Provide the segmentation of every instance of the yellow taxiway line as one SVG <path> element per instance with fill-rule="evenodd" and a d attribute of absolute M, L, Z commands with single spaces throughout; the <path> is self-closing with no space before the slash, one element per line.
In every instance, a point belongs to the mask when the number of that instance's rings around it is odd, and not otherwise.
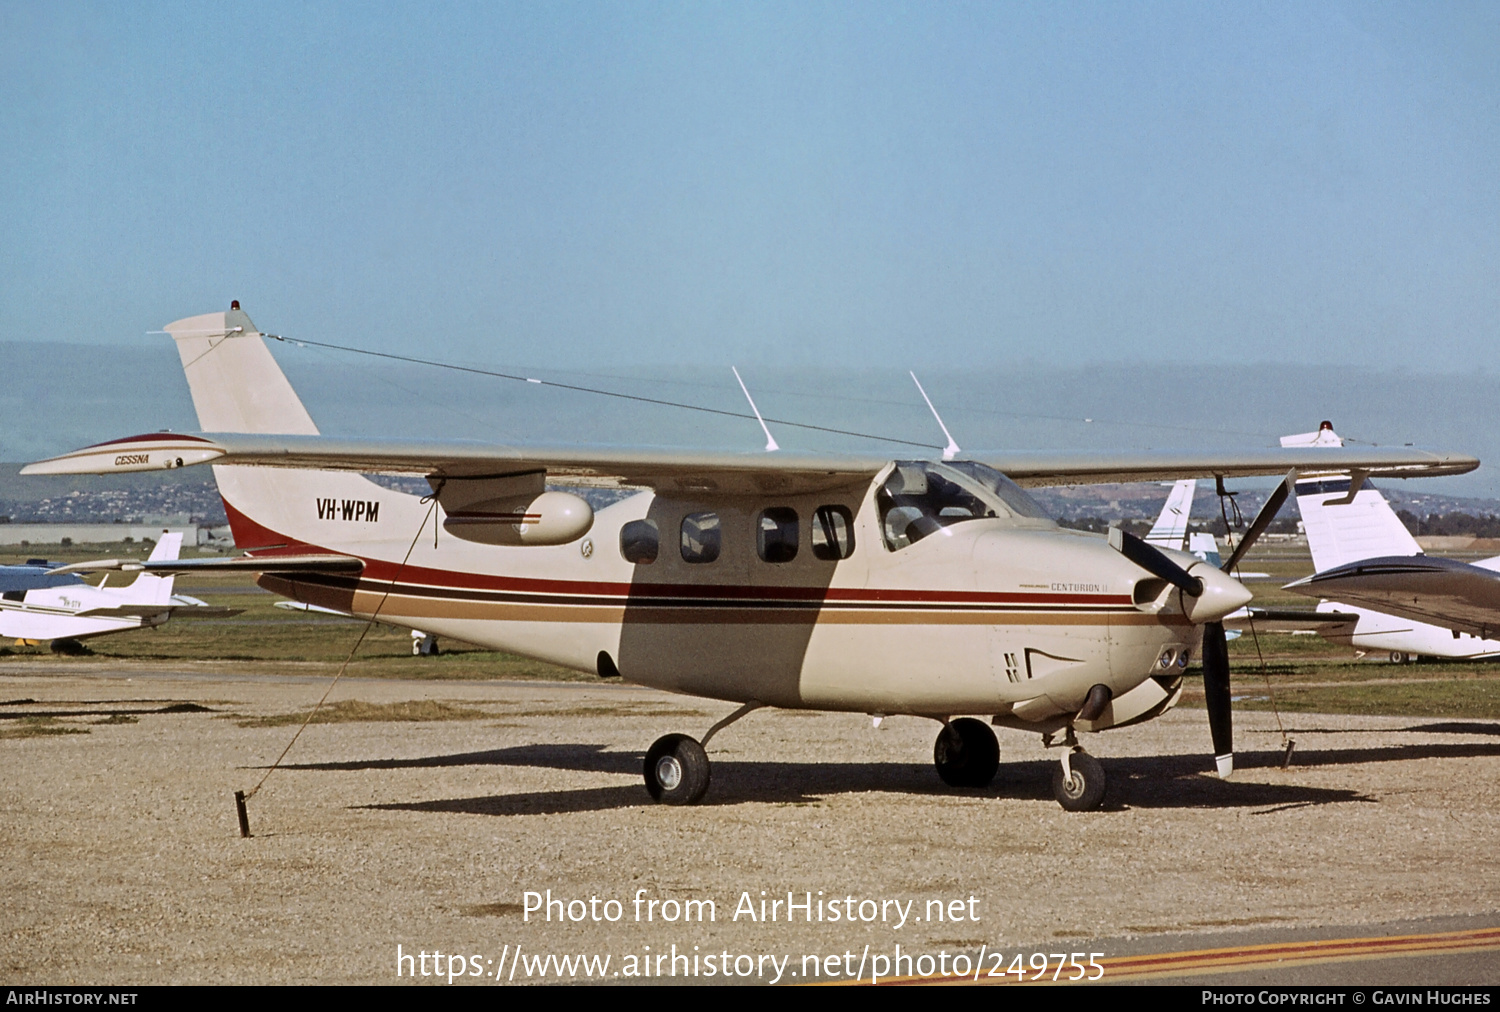
<path fill-rule="evenodd" d="M 1106 958 L 1097 961 L 1105 968 L 1101 983 L 1125 980 L 1141 980 L 1200 975 L 1212 972 L 1232 972 L 1454 952 L 1500 950 L 1500 927 L 1427 934 L 1302 941 Z M 1054 983 L 1050 971 L 1033 981 L 1033 970 L 1027 968 L 1025 981 L 1015 975 L 986 977 L 985 972 L 966 976 L 894 977 L 879 981 L 881 985 L 942 984 L 963 984 L 1070 983 L 1066 967 Z"/>

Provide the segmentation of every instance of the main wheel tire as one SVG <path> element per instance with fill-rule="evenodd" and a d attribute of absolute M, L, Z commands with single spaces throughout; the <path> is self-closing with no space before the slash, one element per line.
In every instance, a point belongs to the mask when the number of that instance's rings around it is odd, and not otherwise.
<path fill-rule="evenodd" d="M 646 754 L 644 765 L 644 777 L 647 790 L 653 799 L 663 804 L 688 805 L 697 803 L 705 793 L 710 783 L 710 764 L 705 751 L 698 741 L 687 735 L 671 734 L 658 739 Z"/>
<path fill-rule="evenodd" d="M 998 740 L 988 725 L 974 718 L 960 718 L 947 723 L 938 736 L 934 746 L 934 761 L 938 774 L 945 783 L 955 787 L 981 788 L 989 785 L 995 776 L 999 761 Z"/>
<path fill-rule="evenodd" d="M 1393 650 L 1389 655 L 1390 663 L 1399 665 L 1408 663 L 1409 656 L 1406 652 Z"/>
<path fill-rule="evenodd" d="M 1052 784 L 1055 797 L 1063 809 L 1070 811 L 1086 811 L 1098 808 L 1102 803 L 1105 795 L 1106 783 L 1104 769 L 1097 759 L 1083 752 L 1074 752 L 1070 758 L 1071 778 L 1065 781 L 1061 764 L 1054 768 Z"/>

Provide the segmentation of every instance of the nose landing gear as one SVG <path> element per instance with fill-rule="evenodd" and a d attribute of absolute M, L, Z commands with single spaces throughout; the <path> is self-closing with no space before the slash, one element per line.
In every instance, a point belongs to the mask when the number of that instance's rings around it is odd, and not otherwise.
<path fill-rule="evenodd" d="M 1089 811 L 1101 806 L 1105 793 L 1106 783 L 1103 767 L 1097 759 L 1079 749 L 1064 752 L 1058 768 L 1054 770 L 1052 781 L 1053 793 L 1061 807 L 1069 811 Z"/>
<path fill-rule="evenodd" d="M 1060 745 L 1064 748 L 1058 768 L 1053 771 L 1052 784 L 1054 796 L 1062 808 L 1068 811 L 1087 811 L 1099 808 L 1104 800 L 1107 784 L 1104 769 L 1099 761 L 1084 751 L 1077 741 L 1075 730 L 1070 724 L 1063 742 L 1054 742 L 1051 734 L 1043 734 L 1044 746 Z"/>

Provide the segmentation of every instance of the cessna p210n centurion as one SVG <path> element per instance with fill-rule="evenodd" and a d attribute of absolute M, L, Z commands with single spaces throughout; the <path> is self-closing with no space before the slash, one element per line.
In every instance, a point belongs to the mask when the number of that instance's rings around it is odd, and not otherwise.
<path fill-rule="evenodd" d="M 212 463 L 241 558 L 145 568 L 149 571 L 236 568 L 260 572 L 260 584 L 288 598 L 667 690 L 741 704 L 698 740 L 679 733 L 660 738 L 645 755 L 644 777 L 651 796 L 665 803 L 694 804 L 709 786 L 708 740 L 757 706 L 931 717 L 942 724 L 933 753 L 938 773 L 950 786 L 981 787 L 997 773 L 998 744 L 989 724 L 1039 732 L 1062 752 L 1053 787 L 1063 808 L 1096 808 L 1105 794 L 1103 767 L 1079 747 L 1076 735 L 1152 719 L 1178 700 L 1184 667 L 1202 646 L 1213 742 L 1222 775 L 1232 769 L 1228 661 L 1220 619 L 1248 602 L 1251 594 L 1227 575 L 1270 517 L 1264 511 L 1223 570 L 1182 552 L 1161 550 L 1116 530 L 1110 538 L 1061 529 L 1020 486 L 1288 473 L 1298 467 L 1405 476 L 1465 473 L 1476 459 L 1403 448 L 1296 448 L 1217 454 L 985 453 L 944 461 L 791 452 L 715 453 L 493 445 L 464 441 L 394 441 L 322 436 L 239 303 L 229 310 L 170 323 L 204 434 L 159 433 L 122 438 L 28 466 L 28 474 L 138 471 Z M 385 489 L 361 473 L 423 474 L 434 491 L 426 498 Z M 599 510 L 558 486 L 640 488 L 641 492 Z"/>

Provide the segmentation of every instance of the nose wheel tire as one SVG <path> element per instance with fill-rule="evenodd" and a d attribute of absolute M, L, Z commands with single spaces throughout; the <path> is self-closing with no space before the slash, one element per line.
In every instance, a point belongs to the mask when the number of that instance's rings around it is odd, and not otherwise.
<path fill-rule="evenodd" d="M 1068 758 L 1069 773 L 1065 774 L 1061 764 L 1054 770 L 1052 782 L 1054 795 L 1063 809 L 1070 811 L 1086 811 L 1096 809 L 1103 803 L 1106 785 L 1104 769 L 1098 760 L 1083 752 L 1074 752 Z"/>
<path fill-rule="evenodd" d="M 685 734 L 671 734 L 658 739 L 647 752 L 644 763 L 644 776 L 646 788 L 654 800 L 664 804 L 689 805 L 697 803 L 705 793 L 710 783 L 710 763 L 703 748 L 698 741 Z"/>
<path fill-rule="evenodd" d="M 946 724 L 938 735 L 934 748 L 934 762 L 940 778 L 951 787 L 981 788 L 989 785 L 997 772 L 999 759 L 999 746 L 993 731 L 982 721 L 972 718 L 959 718 Z"/>

